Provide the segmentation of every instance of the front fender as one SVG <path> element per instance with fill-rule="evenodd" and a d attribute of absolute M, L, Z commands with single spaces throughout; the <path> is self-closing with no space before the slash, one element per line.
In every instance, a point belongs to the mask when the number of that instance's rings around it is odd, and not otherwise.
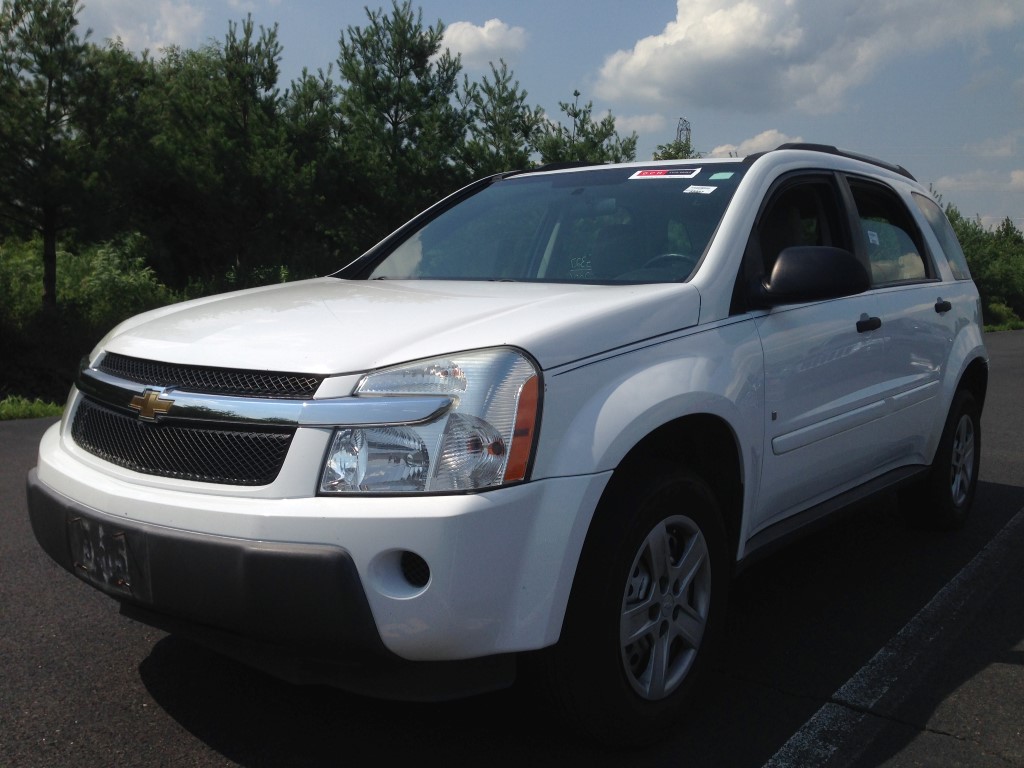
<path fill-rule="evenodd" d="M 535 468 L 535 477 L 571 476 L 613 470 L 634 446 L 661 426 L 688 415 L 714 415 L 730 425 L 744 449 L 743 468 L 748 493 L 753 492 L 759 470 L 764 430 L 763 393 L 763 357 L 755 326 L 751 321 L 736 321 L 648 342 L 549 372 L 546 377 L 545 409 Z"/>

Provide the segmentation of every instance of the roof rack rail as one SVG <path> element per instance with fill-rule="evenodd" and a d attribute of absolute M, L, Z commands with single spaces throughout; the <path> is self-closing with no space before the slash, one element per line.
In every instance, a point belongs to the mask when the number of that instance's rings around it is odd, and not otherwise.
<path fill-rule="evenodd" d="M 607 163 L 600 161 L 587 161 L 562 161 L 550 162 L 528 170 L 535 172 L 542 172 L 604 165 Z"/>
<path fill-rule="evenodd" d="M 791 149 L 796 150 L 814 151 L 848 158 L 868 163 L 885 169 L 903 176 L 915 182 L 915 177 L 903 166 L 891 163 L 866 155 L 839 149 L 831 145 L 796 142 L 780 144 L 774 151 Z"/>

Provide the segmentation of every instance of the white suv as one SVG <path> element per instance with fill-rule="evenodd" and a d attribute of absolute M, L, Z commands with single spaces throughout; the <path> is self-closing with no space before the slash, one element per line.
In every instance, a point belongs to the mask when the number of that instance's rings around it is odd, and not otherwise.
<path fill-rule="evenodd" d="M 83 364 L 62 421 L 47 432 L 28 483 L 31 520 L 40 545 L 62 566 L 119 600 L 124 614 L 200 641 L 294 681 L 323 681 L 371 695 L 424 699 L 474 693 L 511 683 L 518 657 L 530 650 L 569 712 L 606 740 L 647 739 L 686 706 L 720 637 L 730 580 L 738 566 L 852 502 L 893 488 L 918 521 L 948 527 L 962 523 L 975 495 L 987 370 L 978 295 L 953 232 L 933 197 L 903 169 L 819 145 L 789 145 L 751 158 L 536 169 L 484 179 L 441 201 L 334 276 L 191 301 L 135 317 L 114 329 Z"/>

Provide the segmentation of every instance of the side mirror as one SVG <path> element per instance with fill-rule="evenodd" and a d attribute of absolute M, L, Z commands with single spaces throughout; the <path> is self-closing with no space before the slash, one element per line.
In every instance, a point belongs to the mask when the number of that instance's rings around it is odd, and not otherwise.
<path fill-rule="evenodd" d="M 785 249 L 780 253 L 768 278 L 755 282 L 751 297 L 754 303 L 761 306 L 816 301 L 857 294 L 867 290 L 871 283 L 870 275 L 864 264 L 852 253 L 844 249 L 825 246 L 793 246 Z"/>

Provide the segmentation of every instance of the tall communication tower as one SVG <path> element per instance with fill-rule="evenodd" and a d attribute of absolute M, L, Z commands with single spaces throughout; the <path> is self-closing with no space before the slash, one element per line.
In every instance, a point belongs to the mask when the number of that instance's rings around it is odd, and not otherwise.
<path fill-rule="evenodd" d="M 677 127 L 676 140 L 678 142 L 685 142 L 688 146 L 691 141 L 691 123 L 686 119 L 680 116 Z"/>

